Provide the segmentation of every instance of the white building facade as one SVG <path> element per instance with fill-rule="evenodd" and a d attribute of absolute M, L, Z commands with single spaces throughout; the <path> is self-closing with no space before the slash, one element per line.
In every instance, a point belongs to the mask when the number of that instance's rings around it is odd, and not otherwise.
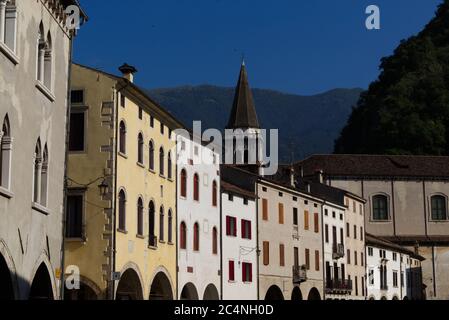
<path fill-rule="evenodd" d="M 369 235 L 367 235 L 366 253 L 367 257 L 367 265 L 366 269 L 367 275 L 367 294 L 368 300 L 415 300 L 420 298 L 422 289 L 421 287 L 422 279 L 421 262 L 423 258 L 413 252 L 380 238 Z"/>
<path fill-rule="evenodd" d="M 177 163 L 178 185 L 177 197 L 178 227 L 178 287 L 179 299 L 186 300 L 216 300 L 220 299 L 220 179 L 219 155 L 199 142 L 179 135 L 177 139 L 178 157 Z"/>
<path fill-rule="evenodd" d="M 223 300 L 257 300 L 257 280 L 258 275 L 257 268 L 257 229 L 255 193 L 248 191 L 226 182 L 222 181 L 221 203 L 222 205 L 222 228 L 221 232 L 222 236 L 222 296 Z"/>

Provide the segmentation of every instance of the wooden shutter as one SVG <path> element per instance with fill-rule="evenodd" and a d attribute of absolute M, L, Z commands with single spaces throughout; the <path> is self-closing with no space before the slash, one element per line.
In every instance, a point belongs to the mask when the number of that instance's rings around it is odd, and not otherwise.
<path fill-rule="evenodd" d="M 279 203 L 279 224 L 284 224 L 284 205 L 281 203 Z"/>
<path fill-rule="evenodd" d="M 280 244 L 280 266 L 283 267 L 285 266 L 285 246 L 282 244 Z"/>
<path fill-rule="evenodd" d="M 229 261 L 229 279 L 230 281 L 234 281 L 235 280 L 235 276 L 234 261 Z"/>
<path fill-rule="evenodd" d="M 314 215 L 314 221 L 315 233 L 319 233 L 319 215 L 320 214 L 316 213 Z"/>
<path fill-rule="evenodd" d="M 228 215 L 226 218 L 226 235 L 229 236 L 230 236 L 230 218 Z"/>
<path fill-rule="evenodd" d="M 235 218 L 231 218 L 233 222 L 233 228 L 232 232 L 233 231 L 232 235 L 235 236 L 237 236 L 237 219 Z"/>
<path fill-rule="evenodd" d="M 316 271 L 320 271 L 320 253 L 319 251 L 315 251 L 315 269 Z"/>
<path fill-rule="evenodd" d="M 262 199 L 262 205 L 263 219 L 264 221 L 268 221 L 268 200 L 266 199 Z"/>
<path fill-rule="evenodd" d="M 252 237 L 252 225 L 251 221 L 247 221 L 246 224 L 247 222 L 248 234 L 248 239 L 250 239 L 251 241 Z"/>
<path fill-rule="evenodd" d="M 310 270 L 310 251 L 309 249 L 305 249 L 305 258 L 306 266 L 307 270 Z"/>
<path fill-rule="evenodd" d="M 304 226 L 305 230 L 309 230 L 309 213 L 310 212 L 306 211 L 304 213 Z"/>
<path fill-rule="evenodd" d="M 269 264 L 269 242 L 263 242 L 263 264 L 266 266 L 270 265 Z"/>
<path fill-rule="evenodd" d="M 249 282 L 252 282 L 253 281 L 252 272 L 252 264 L 248 264 L 249 268 Z"/>

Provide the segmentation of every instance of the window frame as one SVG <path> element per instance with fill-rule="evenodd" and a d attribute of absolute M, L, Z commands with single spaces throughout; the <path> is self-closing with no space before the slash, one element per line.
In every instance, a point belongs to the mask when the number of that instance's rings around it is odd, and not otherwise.
<path fill-rule="evenodd" d="M 67 224 L 69 223 L 69 217 L 68 206 L 67 204 L 65 212 L 66 218 L 65 232 L 64 236 L 66 240 L 73 241 L 79 240 L 80 241 L 85 241 L 86 237 L 86 228 L 85 224 L 86 218 L 86 194 L 87 188 L 68 188 L 66 196 L 66 203 L 68 204 L 68 197 L 81 197 L 81 224 L 80 229 L 81 227 L 81 232 L 80 237 L 74 237 L 68 235 L 68 228 Z"/>
<path fill-rule="evenodd" d="M 439 194 L 434 194 L 430 196 L 429 205 L 429 214 L 430 222 L 448 222 L 448 216 L 449 218 L 448 209 L 448 198 L 444 194 L 438 193 Z M 443 200 L 444 208 L 436 208 L 439 209 L 444 209 L 444 216 L 443 218 L 435 216 L 434 213 L 434 207 L 433 200 L 435 199 L 439 199 Z"/>
<path fill-rule="evenodd" d="M 375 223 L 377 222 L 380 223 L 390 222 L 391 220 L 390 205 L 390 198 L 387 194 L 381 193 L 380 193 L 373 195 L 371 198 L 371 211 L 372 209 L 371 217 L 371 221 Z M 376 209 L 375 207 L 376 199 L 378 199 L 381 198 L 385 199 L 386 203 L 385 202 L 386 217 L 385 219 L 377 218 L 376 219 L 375 213 Z M 379 208 L 376 210 L 380 210 L 383 208 Z M 380 214 L 379 217 L 381 217 Z"/>

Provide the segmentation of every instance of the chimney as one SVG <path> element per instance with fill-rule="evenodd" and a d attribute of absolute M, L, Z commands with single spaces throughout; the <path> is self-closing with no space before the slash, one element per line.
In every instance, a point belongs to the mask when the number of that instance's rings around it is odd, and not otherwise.
<path fill-rule="evenodd" d="M 319 183 L 322 184 L 324 183 L 324 171 L 320 169 L 321 170 L 317 170 L 316 172 L 316 176 Z"/>
<path fill-rule="evenodd" d="M 295 173 L 295 172 L 293 165 L 290 169 L 290 183 L 293 188 L 296 188 Z"/>
<path fill-rule="evenodd" d="M 123 77 L 132 83 L 133 83 L 134 73 L 138 72 L 137 71 L 137 69 L 135 67 L 131 66 L 126 63 L 124 63 L 120 68 L 119 66 L 119 71 L 122 73 Z"/>

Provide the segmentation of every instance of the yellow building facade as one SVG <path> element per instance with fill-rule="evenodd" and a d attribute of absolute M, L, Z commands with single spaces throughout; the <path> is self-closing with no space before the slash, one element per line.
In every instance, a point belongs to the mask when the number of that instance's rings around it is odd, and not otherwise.
<path fill-rule="evenodd" d="M 176 141 L 172 130 L 182 127 L 180 123 L 152 100 L 133 83 L 134 68 L 124 64 L 120 69 L 123 75 L 119 77 L 79 65 L 73 65 L 71 84 L 72 88 L 72 99 L 68 167 L 65 261 L 66 270 L 79 270 L 81 282 L 79 288 L 65 287 L 65 297 L 70 299 L 172 299 L 177 296 L 176 239 Z"/>

